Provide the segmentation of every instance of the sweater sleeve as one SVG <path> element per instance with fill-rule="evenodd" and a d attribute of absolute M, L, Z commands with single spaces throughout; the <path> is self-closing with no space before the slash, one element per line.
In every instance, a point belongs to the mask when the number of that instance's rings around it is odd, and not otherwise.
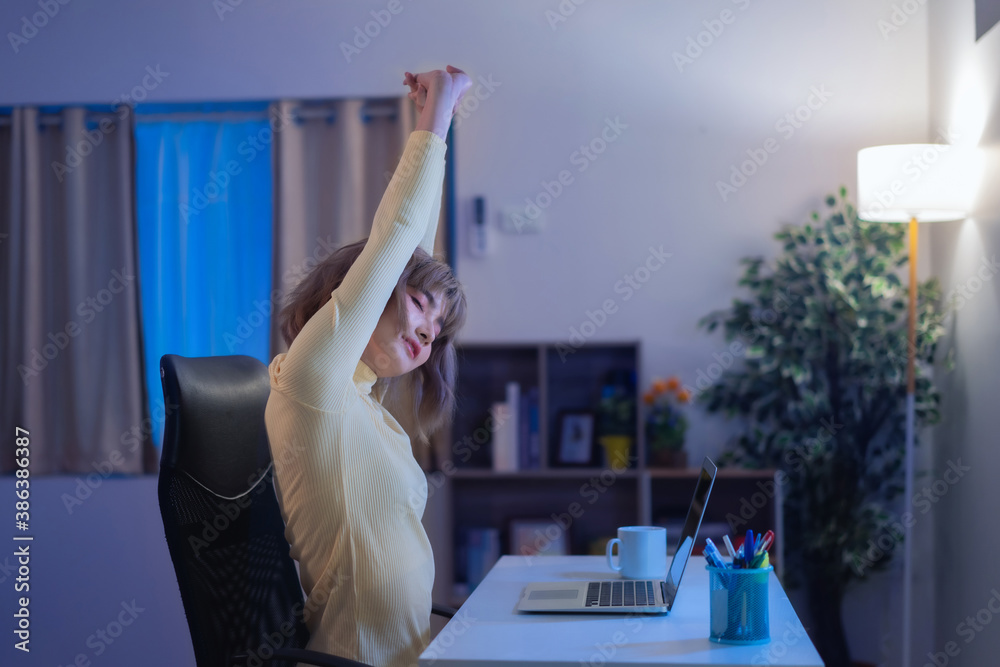
<path fill-rule="evenodd" d="M 433 198 L 432 207 L 426 231 L 424 237 L 420 243 L 420 247 L 433 257 L 434 255 L 434 246 L 439 225 L 440 213 L 442 205 L 443 189 L 443 180 L 439 179 L 437 182 L 436 192 Z"/>
<path fill-rule="evenodd" d="M 410 134 L 398 165 L 377 209 L 368 241 L 339 286 L 331 293 L 331 297 L 306 323 L 293 341 L 274 373 L 280 388 L 292 398 L 322 410 L 340 410 L 358 363 L 405 267 L 417 246 L 426 238 L 434 239 L 429 230 L 432 210 L 439 210 L 447 142 L 432 132 L 417 129 Z"/>

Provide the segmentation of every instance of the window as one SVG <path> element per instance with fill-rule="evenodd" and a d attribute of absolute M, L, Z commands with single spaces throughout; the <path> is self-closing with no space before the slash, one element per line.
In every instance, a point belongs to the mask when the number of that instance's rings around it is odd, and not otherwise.
<path fill-rule="evenodd" d="M 153 425 L 153 442 L 161 446 L 165 413 L 158 360 L 166 353 L 194 356 L 249 355 L 269 364 L 269 337 L 271 314 L 272 250 L 272 177 L 267 102 L 234 104 L 140 105 L 136 110 L 136 193 L 142 321 L 147 388 Z"/>

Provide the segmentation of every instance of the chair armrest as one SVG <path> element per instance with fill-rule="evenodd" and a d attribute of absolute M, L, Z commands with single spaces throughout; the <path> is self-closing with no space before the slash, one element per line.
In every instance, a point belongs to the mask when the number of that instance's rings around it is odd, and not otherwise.
<path fill-rule="evenodd" d="M 314 665 L 318 667 L 373 667 L 367 664 L 341 657 L 304 649 L 276 648 L 268 658 L 259 657 L 264 665 L 270 665 L 272 660 L 279 659 L 295 660 L 300 663 Z M 243 662 L 248 658 L 248 654 L 238 654 L 232 656 L 231 660 Z"/>
<path fill-rule="evenodd" d="M 432 614 L 436 614 L 448 618 L 453 618 L 458 611 L 458 610 L 448 606 L 441 604 L 436 603 L 432 603 Z"/>
<path fill-rule="evenodd" d="M 293 659 L 302 663 L 314 665 L 318 667 L 372 667 L 369 665 L 341 657 L 303 649 L 278 648 L 273 650 L 273 655 L 269 658 L 262 658 L 263 664 L 268 665 L 272 659 Z M 432 613 L 448 618 L 453 618 L 458 610 L 442 604 L 432 603 Z M 244 661 L 249 657 L 246 653 L 232 656 L 233 661 Z"/>
<path fill-rule="evenodd" d="M 297 660 L 298 662 L 315 665 L 319 667 L 372 667 L 371 665 L 345 658 L 322 653 L 315 651 L 303 649 L 275 649 L 273 658 L 284 658 Z"/>

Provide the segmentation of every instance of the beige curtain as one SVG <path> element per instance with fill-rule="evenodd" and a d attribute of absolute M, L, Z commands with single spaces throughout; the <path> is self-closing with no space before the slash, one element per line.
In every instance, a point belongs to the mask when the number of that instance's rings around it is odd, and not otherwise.
<path fill-rule="evenodd" d="M 284 304 L 286 295 L 316 264 L 338 247 L 369 236 L 375 213 L 416 122 L 413 102 L 404 96 L 400 98 L 314 102 L 284 100 L 273 103 L 271 112 L 289 124 L 275 135 L 274 160 L 274 261 L 273 288 L 281 294 L 274 305 L 275 314 Z M 447 206 L 443 201 L 435 246 L 435 256 L 445 260 L 444 244 L 447 231 L 444 223 Z M 288 350 L 278 328 L 277 317 L 272 317 L 271 356 Z M 427 447 L 414 444 L 414 454 L 425 470 L 431 466 L 430 453 Z M 412 435 L 410 425 L 400 418 L 401 425 Z"/>
<path fill-rule="evenodd" d="M 9 433 L 0 440 L 2 472 L 14 469 L 14 426 L 25 428 L 30 432 L 30 468 L 32 475 L 156 472 L 157 460 L 151 437 L 142 365 L 138 275 L 133 205 L 133 113 L 127 105 L 108 113 L 96 113 L 80 107 L 65 107 L 57 115 L 42 117 L 37 107 L 17 107 L 0 124 L 0 257 L 4 283 L 0 299 L 3 327 L 1 422 Z"/>

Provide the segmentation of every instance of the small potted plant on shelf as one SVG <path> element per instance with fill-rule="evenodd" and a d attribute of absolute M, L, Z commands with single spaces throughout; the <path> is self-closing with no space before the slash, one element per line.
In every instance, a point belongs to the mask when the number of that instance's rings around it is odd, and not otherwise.
<path fill-rule="evenodd" d="M 652 467 L 687 467 L 687 452 L 683 449 L 688 422 L 679 406 L 689 403 L 691 397 L 688 391 L 681 388 L 680 380 L 675 376 L 665 379 L 655 379 L 650 390 L 643 395 L 643 401 L 647 408 L 645 427 L 648 457 L 648 464 Z"/>
<path fill-rule="evenodd" d="M 607 464 L 618 469 L 626 468 L 629 464 L 629 454 L 635 433 L 635 422 L 636 401 L 631 386 L 620 381 L 604 384 L 597 411 L 597 439 L 604 450 Z"/>

